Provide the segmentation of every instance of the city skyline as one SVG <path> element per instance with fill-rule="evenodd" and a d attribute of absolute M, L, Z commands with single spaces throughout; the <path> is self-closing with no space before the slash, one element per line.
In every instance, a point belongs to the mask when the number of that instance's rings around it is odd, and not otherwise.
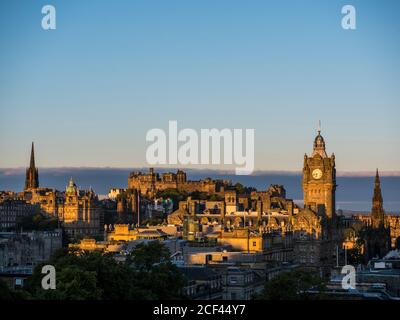
<path fill-rule="evenodd" d="M 338 172 L 374 171 L 378 167 L 383 174 L 387 171 L 399 172 L 398 116 L 400 64 L 396 59 L 400 52 L 400 45 L 397 40 L 400 24 L 394 13 L 400 6 L 397 1 L 353 1 L 357 11 L 357 30 L 341 29 L 341 8 L 344 2 L 296 3 L 255 1 L 251 6 L 225 2 L 186 3 L 181 1 L 160 2 L 154 7 L 141 2 L 120 1 L 115 7 L 99 0 L 95 11 L 90 3 L 53 1 L 57 11 L 57 29 L 48 32 L 41 29 L 41 6 L 33 2 L 4 2 L 0 5 L 8 8 L 0 11 L 2 46 L 0 61 L 2 86 L 0 92 L 1 139 L 0 144 L 0 168 L 26 167 L 28 157 L 26 150 L 33 139 L 38 151 L 38 167 L 146 167 L 146 133 L 153 128 L 167 129 L 169 120 L 177 120 L 180 128 L 255 128 L 255 170 L 301 171 L 301 158 L 305 150 L 311 150 L 318 120 L 322 120 L 322 133 L 327 142 L 328 153 L 336 152 Z M 112 23 L 103 23 L 114 16 Z"/>
<path fill-rule="evenodd" d="M 129 310 L 131 317 L 139 310 L 150 317 L 226 317 L 255 318 L 272 308 L 282 314 L 290 301 L 334 303 L 345 314 L 340 302 L 381 300 L 400 301 L 400 128 L 398 124 L 400 113 L 400 0 L 254 0 L 250 1 L 214 0 L 68 0 L 1 0 L 0 11 L 0 301 L 7 300 L 13 312 L 26 309 L 50 312 L 54 301 L 55 313 L 61 310 L 77 310 L 74 301 L 92 311 L 109 309 L 109 318 L 117 318 L 119 310 Z"/>
<path fill-rule="evenodd" d="M 131 172 L 148 172 L 154 169 L 162 175 L 166 173 L 174 174 L 178 168 L 167 167 L 161 168 L 112 168 L 108 167 L 102 168 L 44 168 L 40 169 L 41 180 L 44 186 L 59 190 L 63 190 L 68 179 L 76 179 L 80 187 L 92 189 L 92 186 L 104 198 L 112 187 L 125 188 L 126 176 Z M 193 169 L 184 168 L 189 178 L 199 180 L 210 177 L 230 180 L 233 184 L 240 183 L 245 186 L 263 190 L 269 185 L 278 184 L 287 186 L 288 195 L 298 204 L 302 206 L 301 177 L 302 173 L 298 171 L 258 171 L 248 176 L 235 175 L 234 171 L 221 170 Z M 337 209 L 369 211 L 370 203 L 370 185 L 378 169 L 374 172 L 342 173 L 337 174 L 338 182 Z M 23 181 L 21 177 L 25 174 L 27 179 L 24 187 L 31 186 L 38 187 L 39 178 L 35 160 L 34 144 L 32 143 L 28 168 L 0 169 L 0 189 L 15 191 L 21 190 Z M 398 185 L 399 176 L 395 173 L 381 173 L 379 173 L 384 180 L 383 188 L 386 207 L 389 211 L 398 211 L 399 206 L 398 195 L 399 190 Z M 322 137 L 318 134 L 315 141 Z M 321 155 L 326 156 L 324 150 Z"/>

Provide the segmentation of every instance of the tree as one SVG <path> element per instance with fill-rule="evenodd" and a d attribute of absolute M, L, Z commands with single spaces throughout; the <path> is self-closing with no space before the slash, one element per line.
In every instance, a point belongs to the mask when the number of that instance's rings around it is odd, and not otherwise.
<path fill-rule="evenodd" d="M 18 228 L 21 228 L 25 230 L 42 230 L 46 231 L 53 230 L 57 229 L 59 225 L 59 222 L 57 218 L 47 216 L 42 213 L 38 212 L 33 215 L 27 216 L 22 217 L 20 221 L 18 223 Z"/>
<path fill-rule="evenodd" d="M 53 254 L 50 260 L 36 267 L 33 274 L 28 280 L 26 290 L 36 299 L 91 300 L 174 299 L 180 298 L 185 281 L 182 274 L 176 266 L 171 263 L 169 250 L 160 242 L 156 241 L 147 244 L 139 244 L 127 258 L 125 262 L 117 262 L 112 254 L 99 251 L 84 251 L 77 249 L 60 249 Z M 43 276 L 41 271 L 44 264 L 54 265 L 56 272 L 56 290 L 43 290 L 41 284 Z"/>
<path fill-rule="evenodd" d="M 63 268 L 60 272 L 57 272 L 57 285 L 56 290 L 37 290 L 35 297 L 36 299 L 61 300 L 93 300 L 100 299 L 102 291 L 97 285 L 96 273 L 92 271 L 81 270 L 80 268 L 74 265 Z"/>
<path fill-rule="evenodd" d="M 127 259 L 127 264 L 134 270 L 137 286 L 146 292 L 144 298 L 154 300 L 165 300 L 178 299 L 182 298 L 182 289 L 186 282 L 182 272 L 177 267 L 171 263 L 169 250 L 161 243 L 157 241 L 154 241 L 147 244 L 138 244 Z"/>
<path fill-rule="evenodd" d="M 183 201 L 183 200 L 187 199 L 188 195 L 187 193 L 183 191 L 179 191 L 178 189 L 172 188 L 168 188 L 166 189 L 157 191 L 156 196 L 158 198 L 168 199 L 168 198 L 172 200 L 173 204 L 173 210 L 174 210 L 178 209 L 179 201 Z"/>
<path fill-rule="evenodd" d="M 34 273 L 28 282 L 27 289 L 36 299 L 68 299 L 79 300 L 86 299 L 123 300 L 136 298 L 136 294 L 133 289 L 134 283 L 131 270 L 125 264 L 117 262 L 110 254 L 105 254 L 100 251 L 87 252 L 74 249 L 62 249 L 56 252 L 49 261 L 45 263 L 55 266 L 56 272 L 56 290 L 43 290 L 41 286 L 41 280 L 43 276 L 41 272 L 43 264 L 36 267 Z"/>
<path fill-rule="evenodd" d="M 256 297 L 256 299 L 263 300 L 296 300 L 319 299 L 324 297 L 323 293 L 326 287 L 318 275 L 312 272 L 303 270 L 297 270 L 295 271 L 282 273 L 272 280 L 266 283 L 264 293 Z M 319 292 L 318 294 L 310 294 L 308 291 L 312 289 Z"/>
<path fill-rule="evenodd" d="M 240 183 L 236 183 L 234 186 L 234 187 L 239 194 L 244 194 L 245 192 L 245 187 Z"/>
<path fill-rule="evenodd" d="M 143 243 L 138 244 L 128 257 L 127 264 L 132 267 L 139 271 L 148 272 L 157 264 L 164 263 L 169 261 L 170 253 L 167 247 L 159 242 L 154 241 L 147 244 Z"/>
<path fill-rule="evenodd" d="M 9 288 L 7 284 L 2 280 L 0 278 L 0 301 L 3 300 L 18 300 L 27 299 L 29 296 L 30 295 L 26 292 L 22 290 L 16 290 Z"/>
<path fill-rule="evenodd" d="M 14 297 L 12 290 L 10 289 L 4 281 L 0 280 L 0 300 L 12 300 Z"/>

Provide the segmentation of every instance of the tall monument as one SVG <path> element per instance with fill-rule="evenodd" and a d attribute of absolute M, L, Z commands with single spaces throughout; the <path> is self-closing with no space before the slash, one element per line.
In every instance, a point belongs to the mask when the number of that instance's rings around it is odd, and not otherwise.
<path fill-rule="evenodd" d="M 372 199 L 371 222 L 366 231 L 366 256 L 367 260 L 374 258 L 381 258 L 385 255 L 391 250 L 391 244 L 390 227 L 387 223 L 383 206 L 383 199 L 381 189 L 379 173 L 377 168 L 375 179 L 374 191 Z"/>
<path fill-rule="evenodd" d="M 311 156 L 304 155 L 303 176 L 304 207 L 312 210 L 315 212 L 328 218 L 334 218 L 336 214 L 335 209 L 336 173 L 334 153 L 329 157 L 326 152 L 325 142 L 323 136 L 322 138 L 320 127 L 318 133 L 314 140 L 313 151 Z"/>
<path fill-rule="evenodd" d="M 384 225 L 385 223 L 385 213 L 383 207 L 383 200 L 380 183 L 380 179 L 378 169 L 376 171 L 375 182 L 374 191 L 372 201 L 372 208 L 371 213 L 372 227 L 377 228 Z"/>

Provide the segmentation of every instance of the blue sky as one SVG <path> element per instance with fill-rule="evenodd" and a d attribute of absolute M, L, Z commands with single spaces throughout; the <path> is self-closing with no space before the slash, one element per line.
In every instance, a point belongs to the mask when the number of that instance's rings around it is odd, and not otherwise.
<path fill-rule="evenodd" d="M 400 89 L 400 1 L 357 0 L 251 1 L 226 0 L 80 1 L 27 1 L 0 1 L 0 168 L 27 166 L 31 140 L 36 143 L 38 165 L 42 167 L 89 166 L 131 167 L 145 165 L 146 133 L 151 128 L 167 128 L 169 120 L 177 120 L 179 128 L 254 128 L 256 137 L 256 169 L 271 170 L 301 170 L 304 152 L 311 152 L 317 122 L 320 118 L 329 154 L 335 151 L 338 171 L 400 170 Z M 45 31 L 41 28 L 41 7 L 46 4 L 55 5 L 57 12 L 57 30 Z M 341 7 L 346 4 L 353 4 L 357 11 L 357 30 L 350 31 L 341 29 Z"/>

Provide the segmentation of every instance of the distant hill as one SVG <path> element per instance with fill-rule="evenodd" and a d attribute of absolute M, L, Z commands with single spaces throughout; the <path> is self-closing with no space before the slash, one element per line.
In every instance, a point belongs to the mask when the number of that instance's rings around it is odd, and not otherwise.
<path fill-rule="evenodd" d="M 92 187 L 98 194 L 103 195 L 107 194 L 109 189 L 115 187 L 126 188 L 128 176 L 131 171 L 149 171 L 145 168 L 39 168 L 39 175 L 40 185 L 61 190 L 64 190 L 70 177 L 82 188 Z M 187 169 L 188 179 L 195 180 L 208 177 L 216 179 L 229 179 L 234 183 L 239 182 L 247 186 L 251 186 L 263 191 L 271 184 L 283 184 L 287 192 L 287 196 L 300 203 L 302 198 L 301 177 L 301 172 L 257 172 L 249 176 L 237 176 L 228 172 L 207 170 L 199 170 Z M 340 175 L 337 179 L 337 209 L 370 212 L 374 182 L 373 171 L 368 177 L 364 174 Z M 381 184 L 384 200 L 384 206 L 387 211 L 400 212 L 400 176 L 386 176 L 382 174 L 381 179 Z M 20 167 L 15 169 L 0 169 L 0 190 L 22 191 L 24 185 L 25 177 L 25 169 Z M 175 171 L 170 169 L 156 169 L 156 172 Z"/>

